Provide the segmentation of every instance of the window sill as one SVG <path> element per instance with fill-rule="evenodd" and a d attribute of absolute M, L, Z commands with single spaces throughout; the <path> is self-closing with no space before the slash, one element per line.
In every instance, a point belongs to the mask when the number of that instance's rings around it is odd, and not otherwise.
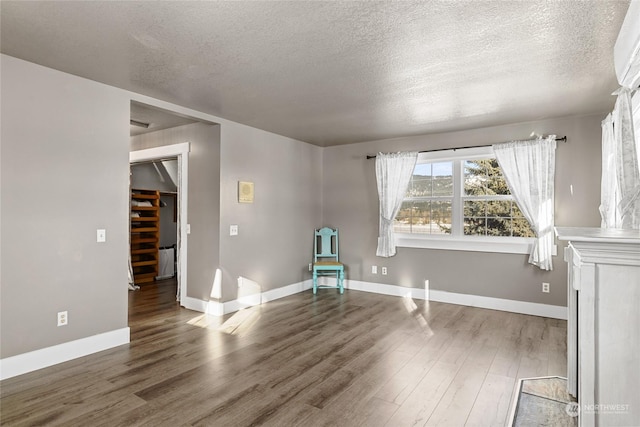
<path fill-rule="evenodd" d="M 419 236 L 415 235 L 396 233 L 396 246 L 401 247 L 431 249 L 467 251 L 520 254 L 530 254 L 534 240 L 533 238 L 521 238 L 505 237 L 501 238 L 469 237 L 460 238 L 452 237 Z"/>

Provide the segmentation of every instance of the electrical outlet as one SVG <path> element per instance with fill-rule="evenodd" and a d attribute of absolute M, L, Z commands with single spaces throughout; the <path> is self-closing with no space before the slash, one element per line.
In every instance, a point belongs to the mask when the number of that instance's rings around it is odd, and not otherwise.
<path fill-rule="evenodd" d="M 382 267 L 382 275 L 387 275 L 387 267 Z"/>
<path fill-rule="evenodd" d="M 309 263 L 308 267 L 309 271 L 312 271 L 313 270 L 313 266 L 312 263 Z"/>
<path fill-rule="evenodd" d="M 66 311 L 61 311 L 63 312 L 58 312 L 57 317 L 57 326 L 64 326 L 68 324 L 68 312 Z"/>
<path fill-rule="evenodd" d="M 543 282 L 542 285 L 542 292 L 545 293 L 549 293 L 550 291 L 550 284 L 545 282 Z"/>
<path fill-rule="evenodd" d="M 371 269 L 371 273 L 374 274 L 378 274 L 377 267 L 378 266 L 373 265 Z"/>
<path fill-rule="evenodd" d="M 238 225 L 230 225 L 230 236 L 237 236 L 239 232 L 239 230 Z"/>

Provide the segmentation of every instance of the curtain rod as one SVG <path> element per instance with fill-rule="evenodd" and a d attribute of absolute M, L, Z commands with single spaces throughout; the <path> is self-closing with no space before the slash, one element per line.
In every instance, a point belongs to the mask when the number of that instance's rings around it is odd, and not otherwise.
<path fill-rule="evenodd" d="M 490 147 L 496 144 L 485 144 L 487 145 L 467 146 L 450 148 L 446 148 L 427 150 L 418 151 L 418 153 L 436 152 L 443 151 L 466 149 L 473 148 Z M 567 136 L 564 136 L 560 138 L 556 138 L 555 140 L 561 142 L 566 142 L 567 140 Z M 366 159 L 375 159 L 377 155 L 368 155 L 367 154 Z"/>

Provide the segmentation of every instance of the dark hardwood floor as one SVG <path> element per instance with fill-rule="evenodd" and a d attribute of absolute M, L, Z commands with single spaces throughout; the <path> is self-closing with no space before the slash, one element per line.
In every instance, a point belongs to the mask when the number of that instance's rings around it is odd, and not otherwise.
<path fill-rule="evenodd" d="M 134 425 L 157 426 L 324 426 L 504 425 L 508 415 L 516 378 L 566 374 L 566 322 L 552 319 L 352 291 L 320 290 L 316 297 L 309 291 L 218 318 L 180 308 L 175 301 L 175 283 L 168 282 L 129 293 L 132 343 L 1 382 L 0 419 L 1 425 L 130 426 Z"/>

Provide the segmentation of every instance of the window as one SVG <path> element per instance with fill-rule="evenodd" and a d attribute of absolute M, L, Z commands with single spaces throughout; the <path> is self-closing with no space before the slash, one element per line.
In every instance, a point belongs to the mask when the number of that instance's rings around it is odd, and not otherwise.
<path fill-rule="evenodd" d="M 517 253 L 529 253 L 534 233 L 510 193 L 504 177 L 490 147 L 421 153 L 403 203 L 394 223 L 398 246 Z"/>
<path fill-rule="evenodd" d="M 453 162 L 439 162 L 435 163 L 417 163 L 408 190 L 400 210 L 394 222 L 394 233 L 446 234 L 451 232 L 452 205 L 453 199 Z"/>
<path fill-rule="evenodd" d="M 510 193 L 504 177 L 495 158 L 487 158 L 474 160 L 464 160 L 464 180 L 462 200 L 463 210 L 463 235 L 500 236 L 527 237 L 536 237 L 528 222 L 524 217 Z"/>

